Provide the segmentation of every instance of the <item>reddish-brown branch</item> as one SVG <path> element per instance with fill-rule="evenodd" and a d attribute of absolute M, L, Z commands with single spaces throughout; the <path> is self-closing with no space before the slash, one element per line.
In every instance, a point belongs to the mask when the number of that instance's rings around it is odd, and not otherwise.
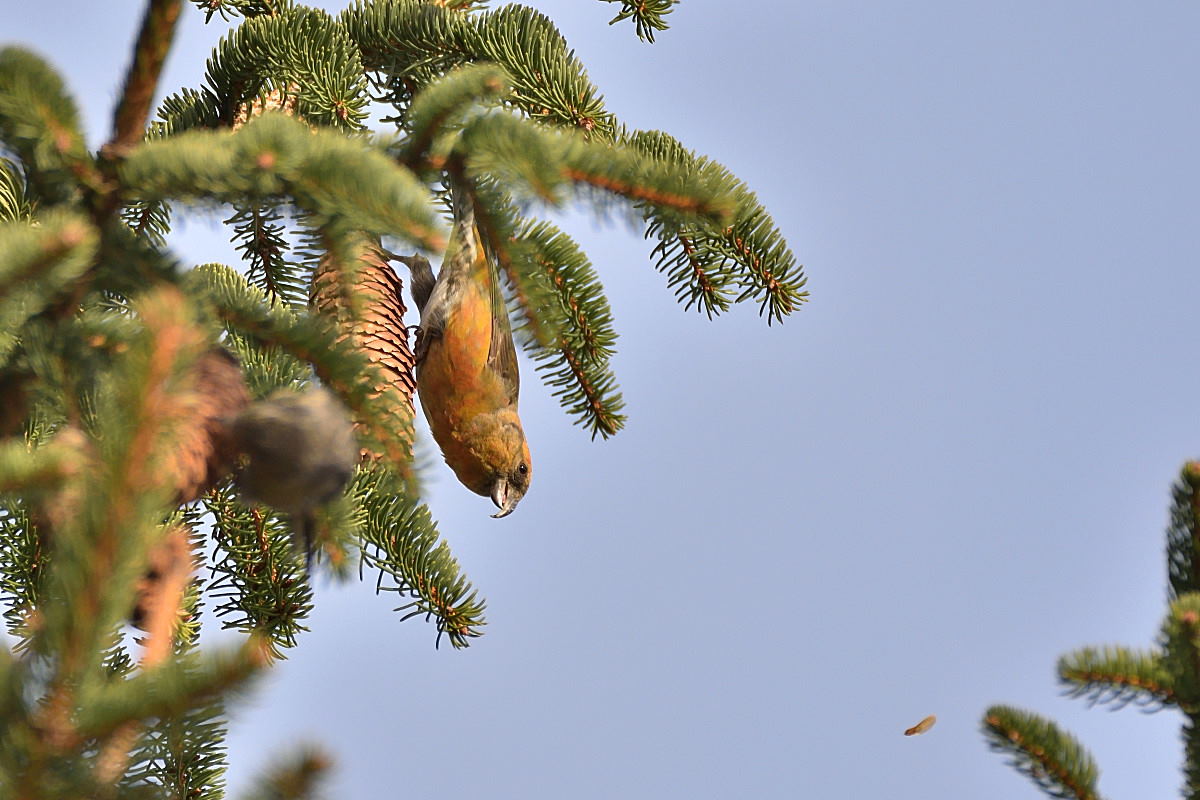
<path fill-rule="evenodd" d="M 1056 761 L 1052 760 L 1046 750 L 1040 746 L 1028 744 L 1019 731 L 1004 726 L 1003 722 L 998 716 L 990 715 L 984 720 L 988 725 L 1003 735 L 1018 748 L 1035 760 L 1044 773 L 1054 776 L 1057 781 L 1068 789 L 1073 795 L 1081 800 L 1095 800 L 1095 795 L 1073 781 L 1067 770 Z"/>
<path fill-rule="evenodd" d="M 134 54 L 114 116 L 113 135 L 104 150 L 113 156 L 118 156 L 142 139 L 159 78 L 172 43 L 183 0 L 149 0 L 135 47 Z"/>
<path fill-rule="evenodd" d="M 704 215 L 717 213 L 719 209 L 701 200 L 676 193 L 662 192 L 652 188 L 618 180 L 609 176 L 586 172 L 577 168 L 563 167 L 563 175 L 573 181 L 589 184 L 626 197 L 676 209 L 681 211 Z"/>

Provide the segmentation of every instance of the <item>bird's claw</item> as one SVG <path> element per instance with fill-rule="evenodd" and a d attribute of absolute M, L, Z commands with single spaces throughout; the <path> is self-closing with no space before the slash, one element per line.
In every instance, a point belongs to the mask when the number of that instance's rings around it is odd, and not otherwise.
<path fill-rule="evenodd" d="M 414 359 L 414 365 L 419 366 L 423 361 L 428 352 L 430 343 L 428 334 L 420 325 L 414 325 L 409 328 L 415 332 L 415 342 L 413 351 Z"/>

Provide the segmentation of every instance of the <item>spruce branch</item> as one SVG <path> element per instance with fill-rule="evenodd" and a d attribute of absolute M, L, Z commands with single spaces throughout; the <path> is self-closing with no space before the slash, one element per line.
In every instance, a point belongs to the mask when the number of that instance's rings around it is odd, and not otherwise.
<path fill-rule="evenodd" d="M 1138 652 L 1122 647 L 1083 648 L 1060 658 L 1057 667 L 1060 682 L 1064 685 L 1069 696 L 1086 698 L 1090 704 L 1108 704 L 1118 709 L 1131 702 L 1155 710 L 1163 706 L 1176 704 L 1172 678 L 1159 654 Z"/>
<path fill-rule="evenodd" d="M 42 215 L 37 226 L 24 222 L 0 223 L 0 364 L 17 341 L 19 329 L 27 320 L 48 306 L 89 268 L 97 251 L 99 238 L 95 229 L 83 218 L 73 214 L 55 212 Z"/>
<path fill-rule="evenodd" d="M 482 60 L 492 61 L 504 67 L 513 77 L 513 102 L 534 120 L 582 130 L 599 139 L 610 139 L 615 133 L 615 117 L 605 110 L 602 97 L 588 78 L 585 70 L 551 20 L 543 14 L 528 7 L 511 4 L 494 11 L 471 18 L 478 28 Z"/>
<path fill-rule="evenodd" d="M 192 201 L 241 203 L 250 200 L 291 197 L 298 206 L 339 229 L 405 237 L 427 249 L 438 250 L 445 244 L 431 213 L 428 191 L 414 176 L 365 144 L 328 131 L 314 130 L 281 114 L 267 114 L 248 123 L 236 134 L 195 131 L 142 145 L 119 167 L 119 176 L 131 195 L 142 201 L 181 199 Z"/>
<path fill-rule="evenodd" d="M 1025 774 L 1042 790 L 1053 797 L 1081 800 L 1101 800 L 1095 786 L 1099 771 L 1092 757 L 1076 739 L 1045 718 L 1012 707 L 998 705 L 988 708 L 983 719 L 983 731 L 991 749 L 1008 754 L 1010 764 Z"/>
<path fill-rule="evenodd" d="M 493 103 L 510 96 L 510 78 L 502 69 L 490 63 L 460 67 L 440 78 L 416 95 L 403 122 L 408 135 L 395 149 L 397 161 L 413 171 L 421 172 L 431 167 L 440 168 L 448 158 L 448 146 L 435 147 L 435 142 L 457 131 L 470 111 L 480 104 Z"/>
<path fill-rule="evenodd" d="M 711 175 L 696 171 L 686 173 L 655 157 L 648 157 L 628 147 L 590 140 L 577 132 L 556 130 L 532 124 L 513 115 L 498 113 L 477 117 L 463 127 L 461 148 L 470 174 L 486 174 L 511 191 L 523 189 L 530 197 L 557 204 L 559 189 L 570 187 L 595 191 L 653 207 L 673 220 L 721 224 L 728 219 L 730 208 L 725 181 L 713 181 Z"/>
<path fill-rule="evenodd" d="M 148 138 L 165 138 L 181 133 L 194 130 L 211 130 L 230 126 L 231 121 L 223 121 L 221 101 L 209 88 L 203 87 L 199 90 L 186 88 L 164 99 L 156 114 L 156 119 L 149 128 Z"/>
<path fill-rule="evenodd" d="M 80 306 L 87 304 L 98 296 L 112 299 L 133 297 L 149 285 L 177 283 L 180 266 L 171 252 L 154 245 L 152 236 L 139 236 L 120 218 L 115 217 L 105 221 L 100 229 L 100 248 L 94 266 L 74 288 L 73 294 L 59 303 L 56 307 L 64 317 Z M 98 291 L 89 298 L 88 293 L 98 286 Z"/>
<path fill-rule="evenodd" d="M 18 651 L 26 649 L 30 637 L 38 625 L 37 609 L 42 577 L 45 573 L 49 555 L 43 539 L 35 528 L 27 508 L 6 498 L 0 505 L 0 594 L 3 598 L 5 620 L 9 633 L 18 639 L 16 647 Z"/>
<path fill-rule="evenodd" d="M 105 434 L 95 440 L 98 468 L 83 484 L 79 512 L 54 528 L 55 554 L 50 573 L 52 602 L 42 604 L 47 650 L 60 655 L 63 676 L 68 682 L 86 674 L 93 663 L 100 637 L 126 616 L 133 603 L 133 584 L 141 570 L 146 551 L 162 535 L 158 520 L 169 503 L 174 477 L 163 457 L 171 451 L 177 433 L 193 422 L 189 390 L 180 378 L 202 347 L 199 329 L 190 321 L 183 295 L 173 288 L 151 290 L 133 305 L 143 329 L 119 362 L 111 388 L 101 391 L 97 406 L 97 422 Z"/>
<path fill-rule="evenodd" d="M 277 345 L 265 345 L 254 335 L 244 333 L 232 327 L 226 327 L 225 342 L 241 364 L 244 379 L 252 397 L 263 398 L 280 389 L 297 386 L 310 379 L 312 374 L 312 367 Z"/>
<path fill-rule="evenodd" d="M 132 201 L 123 207 L 120 212 L 121 220 L 135 236 L 143 238 L 153 247 L 160 250 L 166 247 L 166 235 L 170 228 L 170 207 L 164 203 L 148 203 L 140 201 Z"/>
<path fill-rule="evenodd" d="M 112 156 L 121 155 L 143 138 L 155 89 L 171 45 L 182 6 L 181 0 L 151 0 L 147 5 L 141 28 L 134 49 L 133 58 L 114 114 L 113 135 L 102 151 Z"/>
<path fill-rule="evenodd" d="M 24 176 L 17 165 L 9 159 L 0 157 L 0 223 L 7 222 L 27 221 L 32 218 L 33 212 Z"/>
<path fill-rule="evenodd" d="M 293 6 L 292 0 L 190 0 L 196 7 L 205 13 L 205 23 L 210 22 L 214 14 L 219 14 L 222 20 L 227 20 L 233 17 L 240 16 L 249 18 L 265 14 L 277 14 Z"/>
<path fill-rule="evenodd" d="M 154 797 L 187 798 L 197 800 L 221 800 L 225 799 L 226 750 L 225 743 L 227 728 L 222 700 L 214 698 L 196 705 L 180 715 L 160 718 L 143 731 L 119 790 L 134 797 L 140 792 Z"/>
<path fill-rule="evenodd" d="M 593 435 L 612 436 L 624 426 L 623 402 L 610 366 L 617 336 L 610 308 L 594 268 L 575 242 L 546 222 L 527 222 L 516 232 L 516 261 L 527 260 L 524 270 L 541 270 L 554 292 L 555 302 L 542 317 L 551 317 L 550 326 L 558 335 L 550 345 L 544 345 L 534 336 L 526 337 L 522 344 L 537 365 L 536 369 L 559 400 Z"/>
<path fill-rule="evenodd" d="M 1172 488 L 1172 503 L 1169 513 L 1167 540 L 1168 596 L 1172 601 L 1187 593 L 1200 591 L 1200 462 L 1185 463 L 1178 479 Z"/>
<path fill-rule="evenodd" d="M 1181 596 L 1171 603 L 1169 612 L 1162 626 L 1161 638 L 1163 650 L 1163 662 L 1172 679 L 1178 705 L 1188 714 L 1200 714 L 1200 593 L 1190 592 Z"/>
<path fill-rule="evenodd" d="M 285 237 L 286 229 L 281 222 L 285 216 L 277 206 L 266 203 L 254 203 L 235 209 L 235 213 L 224 221 L 233 229 L 233 239 L 247 266 L 247 274 L 253 284 L 261 288 L 271 303 L 280 302 L 292 306 L 300 306 L 306 301 L 308 277 L 302 270 L 299 261 L 288 257 L 292 247 Z"/>
<path fill-rule="evenodd" d="M 1200 796 L 1200 722 L 1195 714 L 1191 713 L 1186 717 L 1182 730 L 1184 745 L 1184 797 L 1188 800 L 1197 800 Z"/>
<path fill-rule="evenodd" d="M 38 526 L 39 541 L 51 541 L 54 555 L 35 589 L 39 603 L 35 619 L 30 622 L 29 652 L 46 664 L 36 684 L 25 674 L 25 685 L 40 701 L 24 721 L 28 734 L 12 733 L 9 742 L 21 741 L 30 765 L 23 775 L 26 795 L 35 787 L 54 796 L 98 796 L 95 781 L 120 768 L 132 737 L 132 719 L 125 719 L 121 731 L 95 744 L 102 756 L 92 769 L 86 756 L 90 735 L 80 729 L 80 719 L 111 683 L 123 660 L 113 661 L 113 632 L 132 606 L 133 586 L 148 551 L 162 534 L 159 523 L 169 502 L 170 475 L 159 458 L 171 450 L 173 436 L 188 418 L 186 392 L 178 379 L 199 348 L 201 339 L 178 290 L 161 286 L 136 299 L 123 326 L 137 331 L 103 380 L 98 381 L 90 420 L 92 438 L 75 428 L 61 429 L 47 448 L 77 437 L 81 447 L 80 474 L 67 482 Z M 50 765 L 57 763 L 73 765 L 67 774 Z"/>
<path fill-rule="evenodd" d="M 99 193 L 105 189 L 105 183 L 87 149 L 77 107 L 67 92 L 60 76 L 39 56 L 18 47 L 0 48 L 0 142 L 17 157 L 23 166 L 30 197 L 36 203 L 49 205 L 69 201 L 81 185 Z"/>
<path fill-rule="evenodd" d="M 366 513 L 362 529 L 362 564 L 378 572 L 377 591 L 393 591 L 412 600 L 396 609 L 408 612 L 403 619 L 419 616 L 436 620 L 439 640 L 444 633 L 455 648 L 468 647 L 471 638 L 482 634 L 484 602 L 464 576 L 446 544 L 442 542 L 427 508 L 406 492 L 395 474 L 377 466 L 359 472 L 351 491 Z"/>
<path fill-rule="evenodd" d="M 225 486 L 212 490 L 203 500 L 206 510 L 214 516 L 214 536 L 219 548 L 219 555 L 211 566 L 213 577 L 208 593 L 222 602 L 214 609 L 224 628 L 232 628 L 266 637 L 271 658 L 282 658 L 284 648 L 294 647 L 299 633 L 307 630 L 303 622 L 312 610 L 312 592 L 306 580 L 304 564 L 296 555 L 291 540 L 291 530 L 276 517 L 265 515 L 261 510 L 249 508 L 239 501 L 231 488 Z"/>
<path fill-rule="evenodd" d="M 102 737 L 128 722 L 183 715 L 190 708 L 217 697 L 228 695 L 231 690 L 243 687 L 269 664 L 269 646 L 259 637 L 252 636 L 243 644 L 230 648 L 224 648 L 207 657 L 198 657 L 194 654 L 164 662 L 139 672 L 127 679 L 109 684 L 79 710 L 76 719 L 77 730 L 84 737 Z"/>
<path fill-rule="evenodd" d="M 118 789 L 120 795 L 150 791 L 154 796 L 187 797 L 199 800 L 220 800 L 224 797 L 225 745 L 224 695 L 214 693 L 195 697 L 195 703 L 181 713 L 158 717 L 148 721 L 142 729 Z M 179 685 L 193 683 L 193 673 L 214 662 L 197 654 L 198 618 L 201 608 L 199 590 L 203 580 L 193 576 L 184 598 L 183 617 L 176 629 L 174 667 L 183 671 Z M 202 510 L 192 507 L 172 517 L 193 531 L 190 544 L 194 552 L 199 552 L 208 534 L 195 532 Z M 246 684 L 233 685 L 235 693 Z M 222 652 L 237 656 L 237 649 Z"/>
<path fill-rule="evenodd" d="M 520 256 L 524 244 L 517 239 L 516 229 L 521 217 L 510 196 L 489 178 L 475 179 L 468 177 L 462 159 L 455 158 L 450 162 L 448 181 L 452 191 L 460 191 L 470 202 L 478 233 L 489 258 L 496 263 L 508 282 L 512 297 L 512 305 L 520 321 L 518 329 L 524 338 L 531 339 L 546 347 L 559 337 L 554 307 L 555 295 L 544 270 L 539 269 Z"/>
<path fill-rule="evenodd" d="M 311 125 L 334 128 L 347 132 L 362 131 L 368 101 L 367 84 L 356 48 L 340 24 L 322 10 L 290 5 L 275 12 L 250 17 L 217 44 L 206 71 L 207 93 L 213 97 L 221 120 L 228 126 L 250 106 L 274 96 L 272 105 L 293 109 L 298 117 Z M 180 131 L 178 122 L 167 116 L 167 124 Z"/>
<path fill-rule="evenodd" d="M 304 800 L 317 797 L 317 791 L 319 784 L 331 767 L 331 758 L 320 750 L 310 746 L 301 746 L 299 752 L 289 756 L 271 768 L 246 794 L 240 795 L 241 800 Z"/>
<path fill-rule="evenodd" d="M 358 0 L 339 17 L 361 50 L 363 67 L 380 75 L 376 83 L 384 92 L 384 98 L 403 113 L 417 92 L 443 74 L 467 63 L 490 62 L 500 65 L 512 78 L 512 103 L 529 117 L 546 123 L 585 130 L 602 139 L 611 138 L 616 128 L 613 116 L 605 110 L 601 96 L 551 20 L 526 6 L 510 5 L 483 14 L 464 14 L 417 0 L 388 0 L 368 3 Z"/>
<path fill-rule="evenodd" d="M 369 2 L 358 0 L 340 13 L 339 20 L 359 49 L 363 67 L 368 71 L 382 74 L 374 81 L 389 94 L 383 98 L 400 108 L 406 107 L 417 90 L 437 77 L 473 59 L 470 55 L 479 49 L 473 25 L 465 15 L 453 13 L 435 4 L 414 0 L 389 0 L 385 2 Z"/>
<path fill-rule="evenodd" d="M 488 0 L 427 0 L 433 4 L 448 9 L 458 11 L 469 11 L 478 10 L 487 4 Z"/>
<path fill-rule="evenodd" d="M 141 641 L 143 648 L 140 664 L 144 673 L 149 670 L 156 678 L 162 674 L 154 669 L 168 659 L 174 649 L 176 623 L 181 615 L 185 589 L 193 570 L 192 555 L 188 545 L 189 529 L 174 524 L 150 550 L 147 573 L 139 583 L 137 605 L 134 612 L 135 620 L 140 615 L 145 636 Z M 95 768 L 96 780 L 102 784 L 112 784 L 125 774 L 138 734 L 145 722 L 140 715 L 129 715 L 130 708 L 118 698 L 117 702 L 126 718 L 106 732 L 95 737 L 101 742 Z M 177 694 L 186 697 L 185 703 L 195 704 L 200 698 L 185 691 Z M 84 707 L 91 711 L 102 702 L 94 704 L 85 703 Z M 140 690 L 148 688 L 143 681 L 138 681 Z"/>
<path fill-rule="evenodd" d="M 635 22 L 636 30 L 639 39 L 653 43 L 655 31 L 664 31 L 669 27 L 664 17 L 673 11 L 673 6 L 677 4 L 679 0 L 602 0 L 602 2 L 622 2 L 622 8 L 608 24 L 612 25 L 626 19 L 631 19 Z"/>
<path fill-rule="evenodd" d="M 55 440 L 40 448 L 33 449 L 23 440 L 10 439 L 0 442 L 0 494 L 15 493 L 34 493 L 57 490 L 67 480 L 78 475 L 82 467 L 79 461 L 79 454 L 74 447 Z"/>
<path fill-rule="evenodd" d="M 611 324 L 611 313 L 589 261 L 572 241 L 548 224 L 522 221 L 510 198 L 492 180 L 470 181 L 457 169 L 455 181 L 470 195 L 480 235 L 490 255 L 507 279 L 511 289 L 510 314 L 519 321 L 515 330 L 523 347 L 537 365 L 536 370 L 563 407 L 595 435 L 611 436 L 624 424 L 623 402 L 608 364 L 616 336 Z"/>
<path fill-rule="evenodd" d="M 678 141 L 662 132 L 622 132 L 618 140 L 693 176 L 701 176 L 733 202 L 732 224 L 698 225 L 663 216 L 657 209 L 646 208 L 647 236 L 659 239 L 653 253 L 658 257 L 658 269 L 666 274 L 686 308 L 696 307 L 711 318 L 729 308 L 732 303 L 755 300 L 769 324 L 795 312 L 807 299 L 806 279 L 782 236 L 753 193 L 721 165 L 685 149 Z"/>

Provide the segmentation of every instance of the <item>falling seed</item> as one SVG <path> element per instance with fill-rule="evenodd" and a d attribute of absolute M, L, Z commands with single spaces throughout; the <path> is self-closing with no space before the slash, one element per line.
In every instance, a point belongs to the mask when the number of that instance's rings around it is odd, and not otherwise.
<path fill-rule="evenodd" d="M 929 715 L 912 727 L 904 731 L 904 736 L 910 736 L 922 734 L 929 730 L 936 722 L 936 715 Z"/>

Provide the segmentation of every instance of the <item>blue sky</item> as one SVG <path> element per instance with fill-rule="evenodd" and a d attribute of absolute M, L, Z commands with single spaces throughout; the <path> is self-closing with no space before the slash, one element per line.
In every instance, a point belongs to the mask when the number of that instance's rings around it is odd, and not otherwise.
<path fill-rule="evenodd" d="M 600 269 L 621 335 L 616 367 L 631 418 L 625 433 L 599 444 L 571 424 L 528 369 L 521 409 L 538 469 L 519 512 L 499 522 L 432 457 L 428 501 L 465 569 L 488 600 L 488 634 L 466 651 L 433 650 L 433 627 L 399 618 L 369 584 L 319 585 L 311 633 L 235 716 L 230 741 L 234 788 L 300 740 L 320 741 L 337 760 L 330 796 L 573 797 L 972 797 L 985 800 L 1040 796 L 985 747 L 977 725 L 986 705 L 1007 701 L 1054 716 L 1095 751 L 1106 797 L 1177 795 L 1181 757 L 1177 714 L 1102 711 L 1062 697 L 1053 677 L 1056 657 L 1079 645 L 1110 643 L 1150 646 L 1165 610 L 1164 530 L 1170 482 L 1197 447 L 1195 298 L 1200 294 L 1196 78 L 1200 8 L 1194 3 L 873 3 L 686 0 L 654 46 L 639 44 L 630 26 L 605 26 L 616 5 L 548 0 L 534 4 L 555 19 L 617 116 L 632 127 L 662 129 L 728 166 L 760 195 L 809 273 L 812 302 L 783 325 L 768 329 L 749 306 L 712 322 L 676 307 L 639 234 L 571 214 L 567 224 Z M 92 143 L 103 140 L 141 4 L 27 3 L 4 36 L 36 48 L 60 68 L 83 106 Z M 204 59 L 225 28 L 188 7 L 162 90 L 200 85 Z M 197 218 L 174 241 L 185 263 L 231 259 L 225 237 Z M 904 738 L 901 731 L 933 712 L 940 722 L 924 737 Z"/>

